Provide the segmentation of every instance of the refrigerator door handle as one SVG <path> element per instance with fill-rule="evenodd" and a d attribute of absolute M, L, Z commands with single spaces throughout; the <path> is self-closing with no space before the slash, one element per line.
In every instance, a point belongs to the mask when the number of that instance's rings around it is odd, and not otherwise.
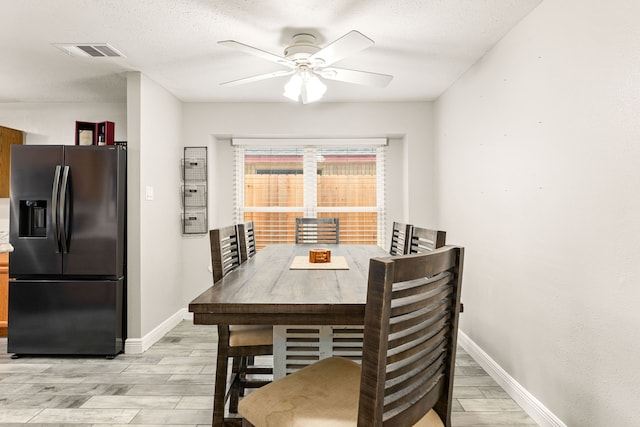
<path fill-rule="evenodd" d="M 53 182 L 52 197 L 52 208 L 51 212 L 52 224 L 55 241 L 55 253 L 60 253 L 60 235 L 58 217 L 58 200 L 60 179 L 61 165 L 57 165 L 55 171 Z"/>
<path fill-rule="evenodd" d="M 64 166 L 63 170 L 61 190 L 60 191 L 60 199 L 58 207 L 58 211 L 60 231 L 60 240 L 62 248 L 62 253 L 68 253 L 67 240 L 67 226 L 65 218 L 66 206 L 66 199 L 68 187 L 69 166 Z"/>

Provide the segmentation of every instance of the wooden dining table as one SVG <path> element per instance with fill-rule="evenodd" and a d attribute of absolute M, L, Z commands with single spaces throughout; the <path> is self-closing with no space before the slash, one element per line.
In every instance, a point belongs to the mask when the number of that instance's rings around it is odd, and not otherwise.
<path fill-rule="evenodd" d="M 216 325 L 272 325 L 274 333 L 273 352 L 273 378 L 277 379 L 316 360 L 331 356 L 331 352 L 323 349 L 331 347 L 332 325 L 354 325 L 357 344 L 361 355 L 361 340 L 366 300 L 369 263 L 371 258 L 390 256 L 383 248 L 375 245 L 346 245 L 275 244 L 267 246 L 207 289 L 189 304 L 189 311 L 193 313 L 193 324 Z M 331 251 L 332 263 L 339 257 L 343 257 L 340 269 L 326 268 L 291 268 L 295 262 L 308 257 L 311 249 L 326 249 Z M 308 345 L 308 337 L 304 339 L 304 354 L 301 358 L 296 355 L 295 347 L 286 345 L 289 339 L 298 339 L 295 334 L 312 335 L 317 345 Z M 296 364 L 291 358 L 304 360 L 302 364 Z M 290 333 L 292 324 L 296 328 Z M 353 337 L 353 331 L 349 331 L 349 336 Z M 308 351 L 314 353 L 309 357 Z"/>
<path fill-rule="evenodd" d="M 189 311 L 194 313 L 193 323 L 210 325 L 225 324 L 312 325 L 363 325 L 369 265 L 371 257 L 389 257 L 388 252 L 379 246 L 341 244 L 335 245 L 277 244 L 267 246 L 194 299 L 189 305 Z M 291 269 L 292 264 L 296 257 L 308 257 L 310 249 L 330 249 L 332 258 L 343 257 L 348 269 Z"/>

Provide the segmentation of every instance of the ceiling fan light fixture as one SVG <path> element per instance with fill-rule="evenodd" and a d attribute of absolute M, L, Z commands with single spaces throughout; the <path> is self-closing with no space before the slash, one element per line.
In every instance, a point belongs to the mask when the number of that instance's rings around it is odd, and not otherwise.
<path fill-rule="evenodd" d="M 305 104 L 315 102 L 321 99 L 327 89 L 326 85 L 311 70 L 305 69 L 299 69 L 285 85 L 283 95 L 291 100 Z"/>
<path fill-rule="evenodd" d="M 313 73 L 305 82 L 303 86 L 303 91 L 306 92 L 306 102 L 304 103 L 309 103 L 317 101 L 321 99 L 327 89 L 326 85 Z"/>
<path fill-rule="evenodd" d="M 289 80 L 284 87 L 284 91 L 283 95 L 288 98 L 292 100 L 298 102 L 302 89 L 303 80 L 299 73 L 296 72 Z"/>
<path fill-rule="evenodd" d="M 301 33 L 293 35 L 293 43 L 285 48 L 284 57 L 232 40 L 222 40 L 219 44 L 274 62 L 287 68 L 286 71 L 275 72 L 224 82 L 220 85 L 236 85 L 254 82 L 275 77 L 292 76 L 285 85 L 283 95 L 291 100 L 304 104 L 319 101 L 327 90 L 324 79 L 377 87 L 386 87 L 394 76 L 379 73 L 332 67 L 332 64 L 373 45 L 374 41 L 354 29 L 324 47 L 315 46 L 316 39 L 313 34 Z"/>

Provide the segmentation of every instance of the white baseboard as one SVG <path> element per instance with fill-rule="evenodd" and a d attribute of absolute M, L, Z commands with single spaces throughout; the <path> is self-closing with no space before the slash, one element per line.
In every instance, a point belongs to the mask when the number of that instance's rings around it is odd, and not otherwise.
<path fill-rule="evenodd" d="M 463 349 L 505 390 L 523 409 L 528 415 L 542 427 L 568 427 L 557 417 L 512 377 L 472 340 L 463 332 L 459 329 L 458 334 L 458 342 Z"/>
<path fill-rule="evenodd" d="M 183 308 L 167 319 L 143 337 L 141 338 L 127 338 L 125 342 L 125 353 L 134 354 L 141 354 L 149 348 L 183 320 L 193 318 L 193 313 L 189 313 L 186 308 Z"/>

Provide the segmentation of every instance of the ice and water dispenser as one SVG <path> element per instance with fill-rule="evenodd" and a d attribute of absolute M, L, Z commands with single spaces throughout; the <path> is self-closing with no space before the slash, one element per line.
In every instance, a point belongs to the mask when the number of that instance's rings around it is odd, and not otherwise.
<path fill-rule="evenodd" d="M 19 237 L 46 237 L 46 222 L 47 204 L 46 200 L 20 200 L 19 209 L 20 209 L 19 218 Z"/>

